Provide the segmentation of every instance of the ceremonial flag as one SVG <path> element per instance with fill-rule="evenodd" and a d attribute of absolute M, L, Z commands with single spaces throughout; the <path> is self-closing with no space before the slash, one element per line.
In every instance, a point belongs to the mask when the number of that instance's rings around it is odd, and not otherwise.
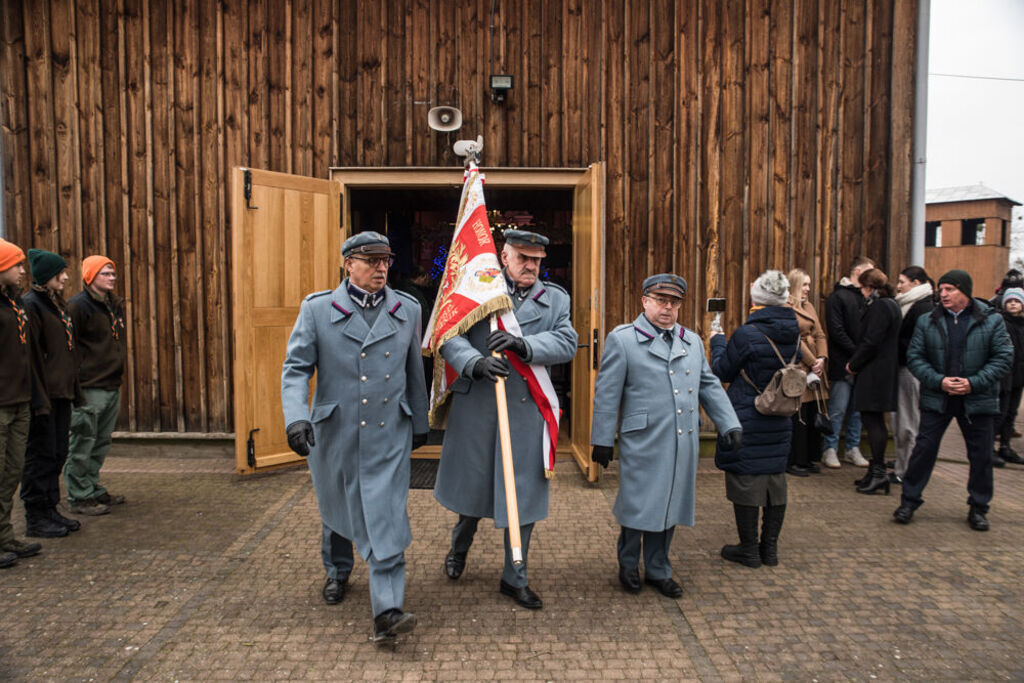
<path fill-rule="evenodd" d="M 431 427 L 438 429 L 444 428 L 451 385 L 457 378 L 457 373 L 447 365 L 439 351 L 441 346 L 451 338 L 464 334 L 475 324 L 493 313 L 511 311 L 513 307 L 501 269 L 487 216 L 483 192 L 483 178 L 476 165 L 471 162 L 465 174 L 456 226 L 435 304 L 423 337 L 423 350 L 434 357 L 434 367 L 429 416 Z"/>
<path fill-rule="evenodd" d="M 466 173 L 456 226 L 437 297 L 423 340 L 423 350 L 434 357 L 434 372 L 430 404 L 430 425 L 437 430 L 443 428 L 446 420 L 450 386 L 458 377 L 456 372 L 446 364 L 439 351 L 444 342 L 456 336 L 464 334 L 475 324 L 492 313 L 498 314 L 497 327 L 518 336 L 522 335 L 501 269 L 487 217 L 483 193 L 483 179 L 476 165 L 471 163 Z M 542 452 L 545 475 L 550 478 L 553 474 L 561 410 L 547 368 L 539 364 L 527 364 L 514 353 L 506 351 L 506 355 L 513 369 L 523 377 L 545 423 Z"/>

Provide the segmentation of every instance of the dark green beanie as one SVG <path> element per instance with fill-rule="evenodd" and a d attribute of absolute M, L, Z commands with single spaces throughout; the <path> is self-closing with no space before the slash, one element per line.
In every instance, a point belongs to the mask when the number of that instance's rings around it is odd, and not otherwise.
<path fill-rule="evenodd" d="M 34 283 L 41 286 L 45 285 L 49 280 L 67 268 L 67 262 L 59 255 L 48 251 L 37 249 L 29 249 L 28 254 L 28 259 Z"/>
<path fill-rule="evenodd" d="M 946 284 L 953 285 L 969 298 L 972 298 L 972 289 L 973 285 L 971 276 L 965 270 L 955 269 L 949 271 L 942 275 L 938 281 L 938 285 Z"/>

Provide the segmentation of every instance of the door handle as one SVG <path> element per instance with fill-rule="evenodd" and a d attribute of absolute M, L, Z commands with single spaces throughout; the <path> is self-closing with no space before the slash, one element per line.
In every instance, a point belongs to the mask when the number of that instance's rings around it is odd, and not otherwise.
<path fill-rule="evenodd" d="M 599 365 L 599 330 L 595 327 L 592 331 L 592 369 L 597 370 Z"/>

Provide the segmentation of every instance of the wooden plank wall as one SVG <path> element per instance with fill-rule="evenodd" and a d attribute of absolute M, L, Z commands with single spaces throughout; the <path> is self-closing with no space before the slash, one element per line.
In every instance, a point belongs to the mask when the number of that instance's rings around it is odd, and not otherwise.
<path fill-rule="evenodd" d="M 485 134 L 487 166 L 577 167 L 606 160 L 607 283 L 606 322 L 609 327 L 636 315 L 635 283 L 651 272 L 675 270 L 692 284 L 683 321 L 701 330 L 703 297 L 724 296 L 730 300 L 729 326 L 740 321 L 747 283 L 766 267 L 803 267 L 813 274 L 815 299 L 827 292 L 853 255 L 866 252 L 893 271 L 907 264 L 916 2 L 891 0 L 594 0 L 496 0 L 452 0 L 31 0 L 0 2 L 0 120 L 7 236 L 22 245 L 56 250 L 75 263 L 85 253 L 106 252 L 120 265 L 132 346 L 121 427 L 142 431 L 220 432 L 232 430 L 227 178 L 234 165 L 324 177 L 332 166 L 431 166 L 457 163 L 449 148 L 456 138 Z M 459 106 L 465 122 L 458 134 L 435 134 L 426 126 L 427 109 L 440 104 Z M 513 73 L 516 85 L 504 106 L 491 103 L 486 86 L 490 72 Z"/>

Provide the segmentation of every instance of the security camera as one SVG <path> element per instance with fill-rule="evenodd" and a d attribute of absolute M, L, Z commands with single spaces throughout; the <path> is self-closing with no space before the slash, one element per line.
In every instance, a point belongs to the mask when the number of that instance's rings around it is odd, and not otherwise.
<path fill-rule="evenodd" d="M 458 108 L 446 106 L 439 106 L 430 109 L 428 113 L 428 124 L 431 129 L 441 132 L 448 132 L 458 130 L 462 125 L 462 116 L 461 112 Z"/>

